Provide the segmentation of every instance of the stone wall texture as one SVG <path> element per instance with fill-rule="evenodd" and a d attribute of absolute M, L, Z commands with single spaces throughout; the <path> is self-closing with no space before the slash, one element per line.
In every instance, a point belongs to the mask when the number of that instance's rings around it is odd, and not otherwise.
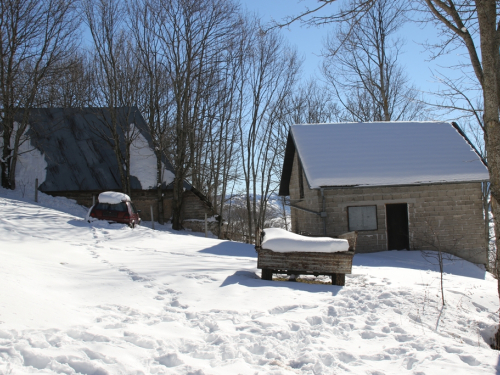
<path fill-rule="evenodd" d="M 408 217 L 410 250 L 440 250 L 479 264 L 487 264 L 487 249 L 485 240 L 481 186 L 481 182 L 470 182 L 466 183 L 450 183 L 419 185 L 374 187 L 338 188 L 325 188 L 324 193 L 326 204 L 326 236 L 336 236 L 349 231 L 348 225 L 347 206 L 377 206 L 377 230 L 359 231 L 356 252 L 367 253 L 387 250 L 386 210 L 385 204 L 406 203 L 408 208 Z M 300 199 L 298 168 L 298 159 L 296 153 L 290 183 L 290 204 L 321 213 L 323 203 L 320 190 L 310 190 L 304 174 L 304 198 Z M 324 219 L 317 215 L 291 207 L 292 229 L 295 233 L 304 233 L 312 235 L 323 235 Z"/>

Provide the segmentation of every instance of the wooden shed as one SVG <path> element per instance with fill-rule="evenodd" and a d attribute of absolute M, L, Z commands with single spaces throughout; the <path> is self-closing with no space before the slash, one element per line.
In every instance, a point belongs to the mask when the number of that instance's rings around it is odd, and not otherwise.
<path fill-rule="evenodd" d="M 279 194 L 290 197 L 293 232 L 315 235 L 333 236 L 352 231 L 358 231 L 357 253 L 389 250 L 442 250 L 478 264 L 487 264 L 487 250 L 482 193 L 483 184 L 487 183 L 489 176 L 485 163 L 457 125 L 443 122 L 375 122 L 365 123 L 305 124 L 292 126 L 288 137 Z"/>

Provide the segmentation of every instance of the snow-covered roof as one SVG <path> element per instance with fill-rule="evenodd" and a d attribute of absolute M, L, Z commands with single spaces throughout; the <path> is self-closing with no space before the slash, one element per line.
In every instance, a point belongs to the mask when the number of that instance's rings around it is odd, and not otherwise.
<path fill-rule="evenodd" d="M 478 155 L 468 142 L 452 124 L 444 122 L 375 122 L 371 123 L 347 123 L 296 125 L 291 127 L 285 159 L 293 157 L 296 148 L 308 183 L 311 188 L 331 186 L 374 186 L 420 184 L 448 182 L 483 181 L 489 179 L 488 171 Z M 286 181 L 286 175 L 291 173 L 290 159 L 285 161 L 280 194 L 286 190 L 283 185 Z"/>
<path fill-rule="evenodd" d="M 107 108 L 44 108 L 31 110 L 29 123 L 31 128 L 27 134 L 30 138 L 30 145 L 42 153 L 47 164 L 45 177 L 40 185 L 40 190 L 45 192 L 64 191 L 77 191 L 122 190 L 117 160 L 112 148 L 103 138 L 112 138 L 109 129 L 102 123 L 111 117 Z M 156 184 L 156 158 L 153 152 L 153 142 L 147 130 L 147 125 L 139 111 L 136 107 L 122 107 L 117 109 L 118 121 L 123 124 L 133 124 L 139 135 L 131 148 L 133 156 L 131 163 L 131 189 L 149 189 Z M 164 179 L 164 187 L 168 188 L 168 184 L 172 179 L 174 169 L 168 159 L 164 158 L 162 162 L 168 178 Z M 118 125 L 117 130 L 119 137 L 123 139 L 122 127 Z M 185 184 L 187 189 L 191 189 L 190 184 Z"/>

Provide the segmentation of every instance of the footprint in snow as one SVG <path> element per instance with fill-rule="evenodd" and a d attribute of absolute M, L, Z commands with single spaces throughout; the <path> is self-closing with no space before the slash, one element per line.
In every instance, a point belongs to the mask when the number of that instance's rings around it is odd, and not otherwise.
<path fill-rule="evenodd" d="M 208 283 L 213 282 L 218 280 L 208 275 L 190 274 L 186 274 L 182 276 L 191 279 L 196 279 L 198 282 L 203 283 Z"/>
<path fill-rule="evenodd" d="M 482 363 L 479 361 L 474 357 L 470 355 L 459 355 L 459 358 L 465 363 L 471 366 L 478 366 Z"/>
<path fill-rule="evenodd" d="M 365 324 L 373 326 L 374 325 L 376 325 L 379 320 L 380 319 L 376 316 L 372 314 L 365 320 Z"/>
<path fill-rule="evenodd" d="M 157 292 L 160 295 L 178 295 L 182 293 L 177 291 L 176 291 L 170 288 L 166 288 L 168 289 L 161 290 Z"/>
<path fill-rule="evenodd" d="M 189 307 L 186 305 L 182 304 L 176 299 L 174 299 L 170 304 L 171 307 L 182 308 L 182 309 L 186 309 Z"/>
<path fill-rule="evenodd" d="M 157 341 L 151 338 L 146 337 L 143 335 L 136 335 L 138 334 L 128 332 L 124 332 L 124 340 L 138 347 L 140 347 L 146 349 L 156 349 L 158 345 Z"/>
<path fill-rule="evenodd" d="M 377 337 L 377 334 L 375 332 L 371 331 L 365 331 L 361 333 L 361 337 L 364 339 L 372 339 Z"/>
<path fill-rule="evenodd" d="M 377 297 L 380 299 L 387 299 L 393 297 L 393 294 L 389 292 L 386 292 L 381 294 Z"/>
<path fill-rule="evenodd" d="M 462 350 L 459 348 L 453 347 L 449 347 L 445 346 L 444 349 L 445 349 L 447 353 L 451 353 L 458 354 L 462 353 Z"/>
<path fill-rule="evenodd" d="M 344 352 L 341 352 L 337 354 L 337 358 L 341 361 L 345 363 L 349 363 L 356 360 L 356 357 L 348 353 Z"/>
<path fill-rule="evenodd" d="M 179 357 L 176 353 L 169 353 L 171 354 L 167 354 L 160 357 L 155 358 L 156 361 L 162 365 L 163 365 L 169 368 L 178 366 L 183 364 L 184 363 Z"/>
<path fill-rule="evenodd" d="M 473 304 L 476 308 L 477 313 L 478 312 L 482 312 L 487 311 L 487 308 L 481 305 L 474 302 L 472 302 L 472 306 Z"/>
<path fill-rule="evenodd" d="M 123 267 L 118 269 L 120 270 L 118 271 L 127 273 L 130 278 L 134 281 L 144 282 L 146 281 L 150 281 L 152 280 L 141 276 L 127 268 L 125 268 Z"/>
<path fill-rule="evenodd" d="M 416 358 L 412 357 L 409 357 L 405 359 L 406 365 L 407 370 L 411 370 L 416 363 L 418 363 L 418 360 Z"/>
<path fill-rule="evenodd" d="M 322 318 L 318 316 L 310 316 L 312 317 L 307 317 L 306 320 L 311 326 L 314 326 L 322 324 L 323 322 Z"/>
<path fill-rule="evenodd" d="M 399 342 L 405 342 L 412 341 L 414 338 L 412 336 L 405 334 L 401 334 L 399 335 L 398 335 L 394 338 Z"/>
<path fill-rule="evenodd" d="M 270 310 L 269 311 L 270 314 L 274 315 L 278 314 L 282 314 L 288 312 L 288 311 L 296 309 L 300 307 L 299 305 L 292 305 L 288 306 L 279 306 L 274 308 Z"/>

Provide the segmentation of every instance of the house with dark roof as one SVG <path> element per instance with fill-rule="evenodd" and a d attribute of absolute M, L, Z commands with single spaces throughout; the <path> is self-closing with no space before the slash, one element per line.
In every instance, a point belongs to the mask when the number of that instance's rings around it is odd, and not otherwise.
<path fill-rule="evenodd" d="M 109 142 L 112 137 L 110 129 L 104 122 L 110 121 L 110 111 L 104 108 L 45 108 L 31 110 L 26 142 L 23 146 L 24 152 L 20 153 L 18 164 L 16 170 L 16 180 L 18 185 L 33 184 L 34 177 L 38 178 L 39 190 L 47 194 L 75 199 L 79 204 L 90 207 L 98 194 L 104 191 L 122 191 L 117 158 Z M 119 124 L 130 126 L 129 131 L 134 133 L 133 141 L 130 147 L 130 175 L 131 197 L 144 220 L 151 220 L 150 207 L 153 206 L 155 220 L 158 220 L 157 159 L 153 149 L 153 143 L 144 119 L 136 107 L 117 108 L 115 112 Z M 206 213 L 212 217 L 212 206 L 205 196 L 186 181 L 185 184 L 183 218 L 187 220 L 203 220 Z M 174 176 L 174 169 L 167 158 L 163 157 L 161 162 L 162 168 L 162 202 L 165 222 L 169 220 L 172 214 L 171 205 L 173 194 L 172 184 Z M 117 126 L 120 148 L 124 152 L 125 143 L 123 131 L 128 126 Z"/>
<path fill-rule="evenodd" d="M 351 231 L 358 231 L 357 252 L 372 252 L 388 250 L 442 250 L 478 264 L 487 264 L 487 250 L 482 193 L 482 188 L 489 178 L 486 164 L 456 124 L 441 122 L 375 122 L 365 123 L 305 124 L 291 126 L 288 136 L 279 194 L 290 197 L 293 232 L 319 236 L 335 236 Z"/>

